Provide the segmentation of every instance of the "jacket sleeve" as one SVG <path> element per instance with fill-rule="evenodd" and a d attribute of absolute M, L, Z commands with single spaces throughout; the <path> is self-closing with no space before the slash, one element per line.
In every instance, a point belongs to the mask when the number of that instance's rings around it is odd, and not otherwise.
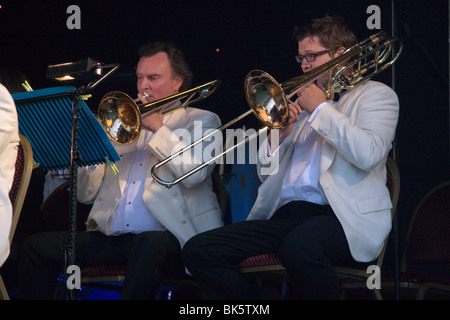
<path fill-rule="evenodd" d="M 161 161 L 169 157 L 173 154 L 196 141 L 206 134 L 215 130 L 220 126 L 220 121 L 217 115 L 207 111 L 195 109 L 195 112 L 190 109 L 185 124 L 182 128 L 171 128 L 165 125 L 157 131 L 149 142 L 148 145 L 152 152 Z M 217 130 L 217 133 L 167 163 L 165 166 L 169 169 L 171 176 L 167 175 L 168 170 L 157 170 L 156 174 L 164 180 L 167 179 L 173 180 L 174 177 L 178 177 L 192 170 L 213 157 L 217 152 L 222 150 L 222 133 Z M 207 166 L 186 178 L 181 182 L 187 187 L 191 187 L 200 183 L 212 173 L 215 161 L 211 165 Z M 160 172 L 165 176 L 159 176 Z"/>
<path fill-rule="evenodd" d="M 311 127 L 317 132 L 330 144 L 335 147 L 338 153 L 347 160 L 362 170 L 369 171 L 378 165 L 385 159 L 392 146 L 399 114 L 399 104 L 397 96 L 393 90 L 386 85 L 376 82 L 371 82 L 361 88 L 358 97 L 352 97 L 350 104 L 356 104 L 347 109 L 352 110 L 357 108 L 357 112 L 352 111 L 351 116 L 345 114 L 346 109 L 339 111 L 330 105 L 325 105 L 311 123 Z"/>
<path fill-rule="evenodd" d="M 78 182 L 77 191 L 77 199 L 82 203 L 89 204 L 93 203 L 102 185 L 106 167 L 105 163 L 95 166 L 89 166 L 78 168 L 77 175 L 77 184 Z"/>

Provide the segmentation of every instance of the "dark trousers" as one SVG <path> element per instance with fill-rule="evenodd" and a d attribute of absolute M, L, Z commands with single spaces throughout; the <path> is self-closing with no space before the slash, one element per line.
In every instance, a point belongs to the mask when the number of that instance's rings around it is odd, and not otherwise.
<path fill-rule="evenodd" d="M 249 257 L 267 253 L 279 253 L 283 264 L 293 281 L 294 287 L 302 299 L 339 299 L 340 293 L 338 281 L 334 269 L 334 265 L 343 263 L 351 258 L 347 241 L 341 225 L 329 206 L 323 206 L 301 201 L 287 203 L 277 211 L 271 219 L 246 221 L 229 225 L 200 234 L 190 239 L 183 249 L 183 262 L 209 298 L 214 299 L 260 299 L 259 294 L 246 276 L 239 272 L 238 263 Z"/>
<path fill-rule="evenodd" d="M 78 232 L 76 239 L 75 264 L 82 268 L 103 265 L 126 265 L 126 272 L 121 295 L 121 299 L 154 299 L 159 289 L 161 276 L 166 274 L 175 275 L 184 275 L 184 269 L 181 258 L 181 250 L 180 245 L 176 237 L 168 231 L 148 231 L 136 235 L 130 234 L 119 236 L 107 236 L 99 232 Z M 52 232 L 32 235 L 25 240 L 20 261 L 19 299 L 53 299 L 57 282 L 57 273 L 63 271 L 64 257 L 63 247 L 69 242 L 69 234 L 65 232 Z"/>

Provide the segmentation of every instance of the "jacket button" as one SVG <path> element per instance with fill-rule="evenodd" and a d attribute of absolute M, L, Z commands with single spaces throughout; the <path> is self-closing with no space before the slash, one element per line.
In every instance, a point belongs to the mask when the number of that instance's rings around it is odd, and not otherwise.
<path fill-rule="evenodd" d="M 321 128 L 319 128 L 318 131 L 320 134 L 327 135 L 328 133 L 328 131 Z"/>

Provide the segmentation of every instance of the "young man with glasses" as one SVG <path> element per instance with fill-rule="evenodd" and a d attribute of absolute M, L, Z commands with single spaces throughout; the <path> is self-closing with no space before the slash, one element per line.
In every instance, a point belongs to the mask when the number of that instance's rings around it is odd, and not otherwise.
<path fill-rule="evenodd" d="M 271 146 L 269 141 L 259 149 L 258 172 L 263 182 L 258 191 L 258 197 L 246 221 L 230 225 L 195 236 L 184 246 L 183 257 L 188 269 L 211 299 L 256 299 L 261 297 L 237 266 L 240 262 L 249 257 L 267 253 L 278 253 L 284 266 L 294 283 L 292 287 L 302 299 L 340 299 L 339 283 L 333 267 L 352 261 L 369 262 L 376 258 L 391 227 L 391 203 L 386 183 L 385 164 L 394 138 L 399 109 L 398 99 L 392 89 L 380 82 L 368 81 L 342 94 L 338 101 L 327 101 L 322 84 L 320 80 L 298 91 L 295 103 L 290 103 L 290 116 L 288 125 L 279 131 L 279 145 Z M 297 60 L 306 73 L 342 54 L 345 49 L 357 43 L 356 37 L 340 17 L 327 17 L 312 21 L 310 25 L 295 30 L 298 46 Z M 274 153 L 278 153 L 279 165 L 263 172 L 264 166 Z"/>

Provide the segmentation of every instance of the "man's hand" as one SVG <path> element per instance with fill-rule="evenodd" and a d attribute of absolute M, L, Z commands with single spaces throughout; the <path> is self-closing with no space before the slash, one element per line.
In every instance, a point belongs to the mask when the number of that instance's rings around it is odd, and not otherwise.
<path fill-rule="evenodd" d="M 289 105 L 289 119 L 287 125 L 279 131 L 279 145 L 283 142 L 285 138 L 289 136 L 293 129 L 295 122 L 297 122 L 299 118 L 299 114 L 303 111 L 301 107 L 297 104 L 292 102 Z M 271 148 L 272 152 L 273 151 L 279 146 L 272 146 L 271 143 L 271 136 L 269 133 L 268 138 L 269 144 Z"/>
<path fill-rule="evenodd" d="M 163 120 L 164 116 L 161 111 L 159 112 L 152 112 L 148 115 L 144 114 L 143 116 L 142 114 L 142 126 L 146 129 L 154 133 L 155 132 L 160 128 L 163 126 Z"/>
<path fill-rule="evenodd" d="M 322 103 L 326 101 L 326 96 L 323 89 L 315 84 L 311 84 L 304 87 L 297 91 L 297 95 L 298 97 L 297 102 L 301 107 L 302 109 L 306 111 L 311 115 L 317 107 Z"/>

